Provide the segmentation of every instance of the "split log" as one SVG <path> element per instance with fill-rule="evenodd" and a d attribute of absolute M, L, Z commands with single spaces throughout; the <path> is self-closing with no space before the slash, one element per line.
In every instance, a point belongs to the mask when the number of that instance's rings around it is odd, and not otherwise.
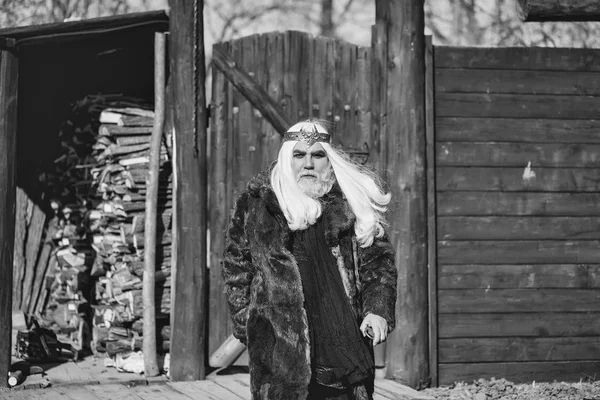
<path fill-rule="evenodd" d="M 545 0 L 518 0 L 517 10 L 520 18 L 526 22 L 572 21 L 600 21 L 600 3 L 596 0 L 555 0 L 551 1 Z"/>
<path fill-rule="evenodd" d="M 219 347 L 210 357 L 209 362 L 209 366 L 216 368 L 220 368 L 227 367 L 233 364 L 238 357 L 243 353 L 246 348 L 247 347 L 232 335 L 230 335 Z"/>
<path fill-rule="evenodd" d="M 170 314 L 171 300 L 171 290 L 167 288 L 161 291 L 159 290 L 156 291 L 154 298 L 156 305 L 155 310 L 157 311 L 156 315 L 162 314 L 165 316 Z M 133 316 L 136 318 L 143 318 L 144 306 L 142 291 L 140 290 L 135 290 L 130 292 L 133 299 L 131 306 L 133 311 Z"/>
<path fill-rule="evenodd" d="M 99 135 L 104 136 L 114 136 L 143 135 L 151 135 L 152 131 L 152 126 L 133 127 L 117 126 L 119 125 L 102 124 L 99 129 Z"/>
<path fill-rule="evenodd" d="M 150 136 L 146 135 L 132 135 L 130 136 L 120 136 L 116 138 L 116 144 L 119 146 L 127 146 L 143 144 L 149 144 L 150 140 Z"/>

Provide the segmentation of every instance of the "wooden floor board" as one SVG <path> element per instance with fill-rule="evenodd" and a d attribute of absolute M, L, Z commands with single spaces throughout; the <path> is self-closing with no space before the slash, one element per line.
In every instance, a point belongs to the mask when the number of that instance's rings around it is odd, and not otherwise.
<path fill-rule="evenodd" d="M 222 387 L 235 393 L 243 399 L 246 400 L 251 400 L 251 394 L 249 384 L 247 386 L 240 378 L 236 379 L 234 374 L 227 376 L 220 376 L 213 381 Z"/>
<path fill-rule="evenodd" d="M 193 399 L 220 400 L 242 400 L 242 397 L 210 380 L 204 380 L 206 381 L 188 382 L 172 382 L 167 385 L 179 392 L 188 396 Z"/>
<path fill-rule="evenodd" d="M 218 375 L 210 375 L 208 380 L 188 382 L 160 382 L 133 386 L 122 383 L 89 384 L 83 385 L 74 384 L 53 386 L 41 389 L 0 390 L 0 400 L 160 400 L 250 400 L 250 386 L 249 374 Z M 375 385 L 374 400 L 432 400 L 432 398 L 391 380 L 385 380 L 377 379 Z"/>
<path fill-rule="evenodd" d="M 136 394 L 135 387 L 129 388 L 122 384 L 104 384 L 100 385 L 88 385 L 84 386 L 85 389 L 97 397 L 101 400 L 144 400 L 144 398 Z"/>
<path fill-rule="evenodd" d="M 64 400 L 100 400 L 95 394 L 87 390 L 86 390 L 84 386 L 74 385 L 65 385 L 53 387 L 52 389 L 62 395 Z M 44 394 L 46 391 L 46 389 L 42 389 Z"/>
<path fill-rule="evenodd" d="M 149 385 L 139 385 L 132 388 L 138 396 L 145 400 L 190 400 L 190 397 L 177 391 L 170 387 L 164 384 L 153 384 Z"/>

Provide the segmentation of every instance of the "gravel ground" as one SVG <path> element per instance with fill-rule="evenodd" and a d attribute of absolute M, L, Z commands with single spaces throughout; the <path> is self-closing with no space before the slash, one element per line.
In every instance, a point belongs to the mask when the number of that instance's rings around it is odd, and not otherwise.
<path fill-rule="evenodd" d="M 543 382 L 534 382 L 530 384 L 515 384 L 505 379 L 492 379 L 488 380 L 480 379 L 471 384 L 459 383 L 446 387 L 423 389 L 423 393 L 432 396 L 436 399 L 451 400 L 553 400 L 557 399 L 564 400 L 600 400 L 600 381 L 571 383 L 561 382 L 555 382 L 551 383 Z"/>

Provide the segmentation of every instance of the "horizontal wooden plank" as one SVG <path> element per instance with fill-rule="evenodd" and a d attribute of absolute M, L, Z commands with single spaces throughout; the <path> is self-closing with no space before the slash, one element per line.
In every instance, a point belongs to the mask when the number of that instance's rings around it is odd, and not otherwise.
<path fill-rule="evenodd" d="M 467 313 L 476 314 L 481 313 L 534 312 L 600 312 L 600 290 L 594 289 L 461 289 L 459 290 L 438 290 L 438 307 L 439 313 Z"/>
<path fill-rule="evenodd" d="M 437 289 L 461 289 L 484 288 L 504 289 L 509 288 L 600 288 L 600 264 L 543 264 L 527 265 L 515 264 L 509 265 L 469 264 L 467 265 L 438 265 Z"/>
<path fill-rule="evenodd" d="M 513 69 L 499 70 L 463 68 L 435 68 L 435 92 L 467 93 L 509 93 L 567 95 L 600 95 L 600 74 L 599 72 L 527 70 Z"/>
<path fill-rule="evenodd" d="M 557 239 L 596 239 L 600 237 L 600 217 L 495 217 L 439 216 L 438 221 L 438 240 L 511 240 L 522 239 L 526 240 Z"/>
<path fill-rule="evenodd" d="M 451 314 L 438 314 L 438 338 L 472 337 L 505 337 L 509 336 L 532 337 L 598 336 L 600 336 L 600 313 L 574 313 L 570 312 L 560 313 L 518 313 Z"/>
<path fill-rule="evenodd" d="M 596 168 L 600 167 L 600 144 L 536 143 L 501 143 L 479 142 L 437 142 L 436 147 L 436 166 L 468 166 L 519 167 L 526 166 L 530 161 L 533 167 L 554 167 Z"/>
<path fill-rule="evenodd" d="M 595 217 L 600 216 L 600 193 L 550 193 L 494 192 L 438 192 L 437 197 L 437 211 L 440 216 L 454 215 L 459 216 L 495 215 L 500 216 L 584 216 Z"/>
<path fill-rule="evenodd" d="M 559 264 L 594 264 L 600 260 L 600 240 L 572 240 L 568 241 L 558 240 L 536 240 L 526 241 L 522 240 L 490 241 L 480 240 L 482 241 L 438 241 L 438 264 L 546 264 L 550 261 Z"/>
<path fill-rule="evenodd" d="M 531 169 L 535 176 L 528 173 L 525 164 L 522 168 L 514 167 L 501 168 L 491 167 L 440 167 L 436 169 L 436 191 L 509 191 L 532 192 L 600 192 L 600 169 L 570 168 L 537 168 L 534 164 Z"/>
<path fill-rule="evenodd" d="M 569 96 L 547 95 L 504 94 L 454 93 L 442 93 L 435 93 L 435 104 L 436 116 L 443 117 L 472 117 L 517 118 L 600 119 L 600 96 Z"/>
<path fill-rule="evenodd" d="M 592 49 L 570 48 L 530 47 L 515 47 L 493 48 L 471 47 L 457 47 L 435 46 L 434 63 L 437 68 L 467 68 L 541 70 L 566 71 L 600 71 L 600 51 Z"/>
<path fill-rule="evenodd" d="M 515 383 L 548 382 L 556 381 L 577 382 L 583 379 L 596 378 L 600 368 L 600 361 L 580 361 L 576 362 L 570 361 L 550 361 L 548 362 L 522 362 L 500 363 L 458 363 L 440 364 L 438 368 L 439 385 L 449 385 L 455 382 L 471 382 L 478 379 L 504 378 Z"/>
<path fill-rule="evenodd" d="M 487 142 L 550 143 L 600 143 L 600 120 L 548 119 L 524 118 L 479 118 L 457 117 L 437 117 L 435 123 L 436 141 Z"/>
<path fill-rule="evenodd" d="M 562 361 L 596 360 L 600 359 L 600 337 L 554 337 L 530 338 L 511 337 L 507 338 L 468 338 L 440 339 L 438 345 L 439 363 L 488 362 Z"/>

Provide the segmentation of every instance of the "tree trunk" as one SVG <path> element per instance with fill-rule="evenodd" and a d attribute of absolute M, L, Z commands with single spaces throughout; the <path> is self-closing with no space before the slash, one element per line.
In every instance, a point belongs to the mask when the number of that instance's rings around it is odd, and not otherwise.
<path fill-rule="evenodd" d="M 322 0 L 321 3 L 322 8 L 321 11 L 320 34 L 323 36 L 327 36 L 331 37 L 335 36 L 335 31 L 333 21 L 333 0 Z"/>

